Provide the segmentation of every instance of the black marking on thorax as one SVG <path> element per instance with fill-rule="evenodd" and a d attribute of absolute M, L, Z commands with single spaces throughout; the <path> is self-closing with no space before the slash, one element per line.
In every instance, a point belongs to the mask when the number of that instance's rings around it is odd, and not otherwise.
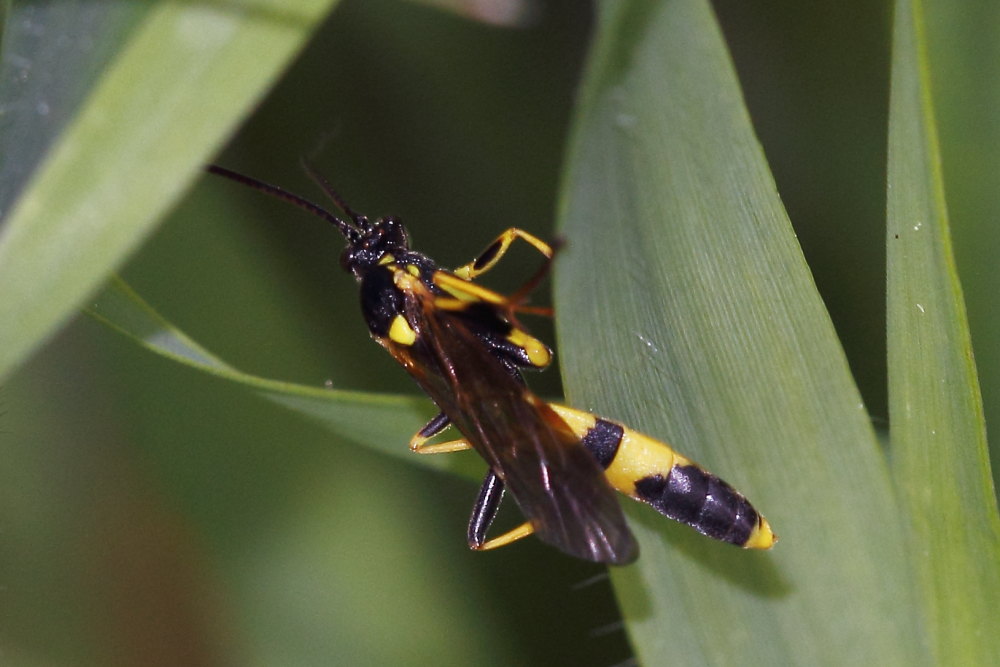
<path fill-rule="evenodd" d="M 402 292 L 396 287 L 393 277 L 393 270 L 387 267 L 376 267 L 366 272 L 361 279 L 360 290 L 361 307 L 365 321 L 372 334 L 381 337 L 387 336 L 392 322 L 396 315 L 402 313 L 404 306 L 404 298 Z"/>
<path fill-rule="evenodd" d="M 360 280 L 360 296 L 362 312 L 366 323 L 371 333 L 381 338 L 385 338 L 396 315 L 405 315 L 405 298 L 403 292 L 395 285 L 395 272 L 404 266 L 414 266 L 418 268 L 420 281 L 433 292 L 440 294 L 441 290 L 434 285 L 432 277 L 437 268 L 433 261 L 420 253 L 406 252 L 391 263 L 371 267 L 362 274 Z"/>

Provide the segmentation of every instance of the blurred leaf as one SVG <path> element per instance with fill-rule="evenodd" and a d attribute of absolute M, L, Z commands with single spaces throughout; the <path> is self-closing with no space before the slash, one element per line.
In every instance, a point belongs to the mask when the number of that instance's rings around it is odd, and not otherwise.
<path fill-rule="evenodd" d="M 472 20 L 497 26 L 510 27 L 522 27 L 531 23 L 539 10 L 538 0 L 409 0 L 416 4 L 421 4 L 451 12 Z"/>
<path fill-rule="evenodd" d="M 890 117 L 888 196 L 888 333 L 891 461 L 904 509 L 913 529 L 912 543 L 929 623 L 929 637 L 937 664 L 987 664 L 1000 654 L 1000 637 L 994 632 L 996 599 L 1000 598 L 1000 526 L 990 470 L 982 406 L 961 287 L 953 257 L 930 88 L 921 2 L 914 0 L 896 2 Z"/>
<path fill-rule="evenodd" d="M 234 369 L 207 351 L 162 317 L 119 278 L 114 278 L 88 309 L 89 314 L 152 352 L 224 379 L 241 384 L 267 399 L 312 419 L 332 432 L 386 454 L 429 467 L 453 470 L 474 479 L 482 474 L 469 457 L 449 456 L 414 456 L 405 445 L 411 435 L 432 416 L 431 405 L 424 397 L 416 396 L 410 397 L 347 391 L 307 386 L 262 378 Z"/>
<path fill-rule="evenodd" d="M 120 51 L 134 25 L 152 8 L 148 3 L 85 2 L 69 0 L 61 3 L 19 2 L 11 9 L 9 21 L 4 32 L 3 56 L 0 62 L 0 155 L 5 156 L 0 171 L 0 218 L 5 217 L 12 203 L 50 146 L 73 118 L 91 88 L 112 59 Z"/>
<path fill-rule="evenodd" d="M 49 153 L 12 208 L 0 238 L 0 352 L 0 377 L 4 376 L 45 340 L 143 239 L 182 192 L 199 167 L 218 148 L 227 135 L 290 60 L 331 5 L 330 0 L 295 0 L 281 3 L 262 0 L 258 2 L 198 3 L 157 3 L 137 25 L 127 45 L 107 67 L 64 132 L 50 142 Z M 41 72 L 50 67 L 74 66 L 72 60 L 33 62 Z M 8 82 L 0 97 L 8 107 L 20 91 Z M 18 57 L 30 63 L 33 53 L 18 53 Z"/>
<path fill-rule="evenodd" d="M 739 87 L 709 5 L 696 0 L 665 3 L 603 2 L 571 151 L 561 216 L 568 247 L 557 268 L 558 331 L 567 391 L 573 403 L 622 420 L 676 445 L 740 488 L 770 520 L 783 541 L 771 553 L 747 553 L 717 544 L 637 511 L 643 554 L 637 566 L 612 573 L 632 637 L 643 664 L 922 664 L 921 616 L 912 593 L 913 577 L 890 476 L 837 339 L 784 212 L 740 96 Z"/>

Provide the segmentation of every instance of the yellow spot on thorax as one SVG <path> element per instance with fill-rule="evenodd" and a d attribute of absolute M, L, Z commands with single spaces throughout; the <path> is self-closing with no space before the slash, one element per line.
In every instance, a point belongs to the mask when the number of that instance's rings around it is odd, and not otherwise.
<path fill-rule="evenodd" d="M 391 324 L 388 334 L 389 339 L 398 344 L 406 346 L 412 345 L 416 339 L 416 333 L 407 321 L 403 315 L 396 315 Z"/>
<path fill-rule="evenodd" d="M 412 293 L 420 291 L 427 292 L 426 288 L 417 276 L 406 270 L 402 270 L 397 267 L 393 275 L 395 286 L 404 292 Z"/>

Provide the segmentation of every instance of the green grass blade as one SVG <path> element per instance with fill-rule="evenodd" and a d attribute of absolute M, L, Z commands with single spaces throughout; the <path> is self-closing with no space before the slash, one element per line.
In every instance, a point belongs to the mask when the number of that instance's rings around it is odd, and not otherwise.
<path fill-rule="evenodd" d="M 573 139 L 561 213 L 567 247 L 557 267 L 556 294 L 560 351 L 570 401 L 665 439 L 741 489 L 771 521 L 783 541 L 771 553 L 747 553 L 707 540 L 639 508 L 634 514 L 643 551 L 637 566 L 612 573 L 632 638 L 643 664 L 921 664 L 924 651 L 905 537 L 887 468 L 833 329 L 799 249 L 743 105 L 738 84 L 709 5 L 695 0 L 666 3 L 606 2 L 602 6 Z"/>
<path fill-rule="evenodd" d="M 896 2 L 888 163 L 888 346 L 892 468 L 906 515 L 911 517 L 913 549 L 928 617 L 930 639 L 938 664 L 988 664 L 1000 654 L 1000 638 L 995 631 L 995 605 L 1000 596 L 1000 527 L 988 455 L 984 419 L 963 297 L 952 251 L 930 87 L 921 5 L 917 0 Z"/>
<path fill-rule="evenodd" d="M 114 278 L 87 309 L 90 315 L 152 352 L 195 369 L 241 385 L 267 399 L 317 422 L 332 432 L 378 451 L 417 464 L 454 471 L 472 478 L 481 477 L 481 472 L 468 457 L 413 455 L 405 445 L 411 435 L 432 416 L 430 403 L 422 396 L 406 397 L 312 387 L 263 378 L 235 369 L 199 345 L 158 313 L 119 278 Z"/>
<path fill-rule="evenodd" d="M 332 3 L 328 0 L 295 0 L 290 2 L 158 3 L 139 22 L 126 46 L 110 62 L 69 124 L 50 145 L 49 152 L 11 210 L 0 237 L 0 378 L 5 375 L 44 341 L 150 232 L 157 221 L 182 193 L 195 173 L 294 55 Z"/>
<path fill-rule="evenodd" d="M 956 3 L 945 0 L 932 0 L 924 3 L 924 22 L 934 100 L 935 129 L 939 136 L 951 233 L 973 340 L 977 368 L 987 425 L 1000 423 L 1000 344 L 1000 314 L 994 267 L 1000 240 L 1000 191 L 995 177 L 1000 170 L 1000 116 L 996 111 L 1000 106 L 1000 40 L 996 40 L 996 29 L 1000 22 L 1000 3 Z M 994 481 L 1000 478 L 1000 439 L 994 438 L 989 444 Z"/>

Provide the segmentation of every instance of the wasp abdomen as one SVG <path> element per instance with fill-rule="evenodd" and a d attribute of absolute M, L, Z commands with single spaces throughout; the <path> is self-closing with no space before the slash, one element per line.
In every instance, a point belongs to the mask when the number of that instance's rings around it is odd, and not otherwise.
<path fill-rule="evenodd" d="M 689 525 L 709 537 L 740 546 L 745 546 L 760 523 L 760 517 L 751 504 L 725 481 L 695 465 L 675 465 L 665 477 L 659 473 L 635 481 L 635 496 L 668 517 Z"/>
<path fill-rule="evenodd" d="M 759 514 L 746 498 L 727 483 L 676 452 L 668 445 L 616 423 L 579 410 L 553 404 L 552 407 L 580 438 L 582 443 L 598 461 L 612 485 L 619 491 L 651 506 L 663 515 L 688 525 L 710 537 L 746 548 L 769 549 L 777 539 L 765 518 Z"/>

